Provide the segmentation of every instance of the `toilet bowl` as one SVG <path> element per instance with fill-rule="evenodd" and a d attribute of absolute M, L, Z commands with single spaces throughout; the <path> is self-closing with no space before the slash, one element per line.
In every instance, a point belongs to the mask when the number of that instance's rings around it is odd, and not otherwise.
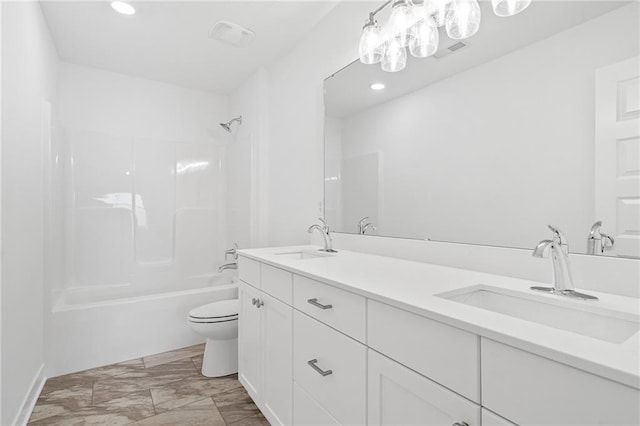
<path fill-rule="evenodd" d="M 207 377 L 219 377 L 236 373 L 238 368 L 238 317 L 239 303 L 238 299 L 230 299 L 211 303 L 195 308 L 189 312 L 188 321 L 193 331 L 206 338 L 206 343 L 202 367 L 202 374 Z"/>

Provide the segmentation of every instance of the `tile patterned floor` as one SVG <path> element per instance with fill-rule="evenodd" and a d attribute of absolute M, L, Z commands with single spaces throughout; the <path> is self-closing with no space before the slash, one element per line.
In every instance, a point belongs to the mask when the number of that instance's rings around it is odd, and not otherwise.
<path fill-rule="evenodd" d="M 73 426 L 77 425 L 116 426 L 124 425 L 219 426 L 261 426 L 269 424 L 249 397 L 235 375 L 219 378 L 205 378 L 200 373 L 204 344 L 54 378 L 47 380 L 29 421 L 29 425 L 48 425 Z"/>

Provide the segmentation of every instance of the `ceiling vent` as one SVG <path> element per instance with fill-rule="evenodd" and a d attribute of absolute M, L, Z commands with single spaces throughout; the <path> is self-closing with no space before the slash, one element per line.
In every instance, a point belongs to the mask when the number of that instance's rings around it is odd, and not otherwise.
<path fill-rule="evenodd" d="M 246 47 L 252 42 L 255 37 L 255 33 L 253 31 L 238 24 L 226 21 L 219 21 L 212 26 L 209 31 L 209 38 L 220 41 L 226 44 L 236 47 Z"/>
<path fill-rule="evenodd" d="M 452 53 L 457 52 L 469 46 L 469 44 L 461 41 L 460 41 L 440 50 L 433 55 L 436 59 L 441 59 L 452 54 Z"/>

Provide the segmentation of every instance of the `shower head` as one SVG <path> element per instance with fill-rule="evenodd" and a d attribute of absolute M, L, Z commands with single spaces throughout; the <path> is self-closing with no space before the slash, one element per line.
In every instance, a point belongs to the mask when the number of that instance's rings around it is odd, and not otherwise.
<path fill-rule="evenodd" d="M 230 133 L 231 133 L 231 126 L 234 122 L 238 122 L 238 126 L 242 124 L 242 117 L 241 115 L 235 118 L 234 118 L 228 122 L 224 123 L 220 123 L 220 126 L 225 130 Z"/>

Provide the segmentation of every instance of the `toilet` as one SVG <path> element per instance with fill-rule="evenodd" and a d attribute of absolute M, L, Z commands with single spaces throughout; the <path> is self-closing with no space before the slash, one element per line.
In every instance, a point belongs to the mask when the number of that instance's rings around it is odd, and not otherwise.
<path fill-rule="evenodd" d="M 189 324 L 193 331 L 206 338 L 206 343 L 202 367 L 202 374 L 207 377 L 220 377 L 236 373 L 238 369 L 238 322 L 239 302 L 237 298 L 210 303 L 193 309 L 189 312 L 188 319 Z"/>

